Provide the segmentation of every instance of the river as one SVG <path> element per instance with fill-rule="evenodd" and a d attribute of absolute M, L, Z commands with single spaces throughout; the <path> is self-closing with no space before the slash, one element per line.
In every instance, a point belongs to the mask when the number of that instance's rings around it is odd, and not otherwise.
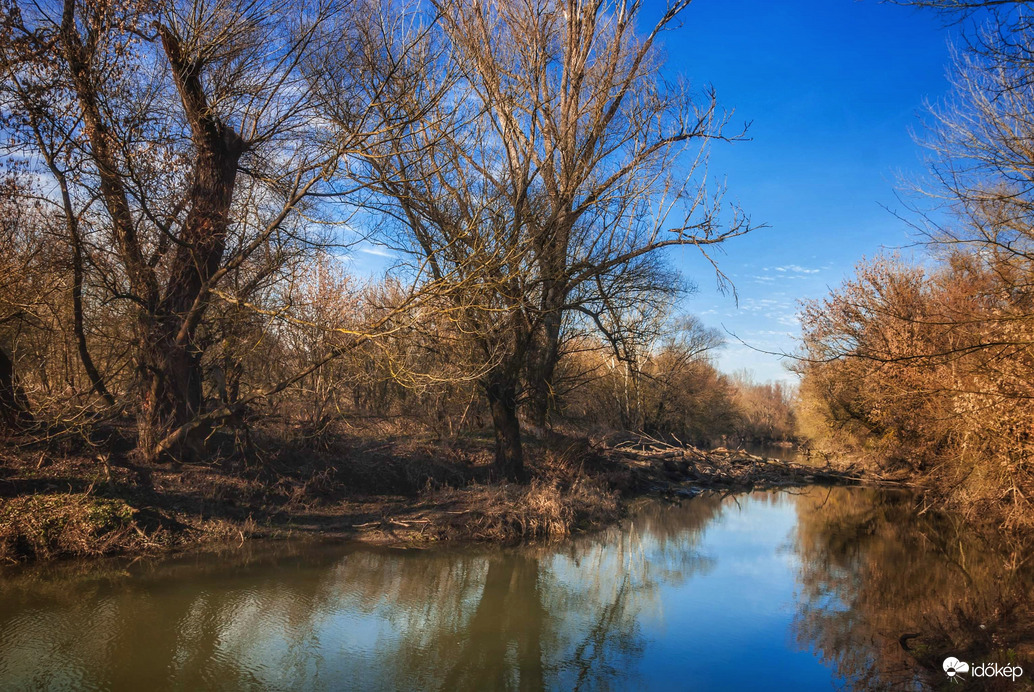
<path fill-rule="evenodd" d="M 3 569 L 0 576 L 0 689 L 159 689 L 468 690 L 513 689 L 808 689 L 896 687 L 920 688 L 945 681 L 922 669 L 898 641 L 903 634 L 920 633 L 916 640 L 991 635 L 1000 627 L 1002 600 L 1030 595 L 1034 574 L 1020 547 L 994 542 L 949 515 L 917 511 L 907 494 L 862 488 L 812 488 L 805 491 L 759 492 L 728 496 L 702 495 L 676 505 L 650 500 L 620 526 L 555 545 L 514 548 L 451 546 L 420 550 L 289 542 L 163 559 L 116 559 Z"/>

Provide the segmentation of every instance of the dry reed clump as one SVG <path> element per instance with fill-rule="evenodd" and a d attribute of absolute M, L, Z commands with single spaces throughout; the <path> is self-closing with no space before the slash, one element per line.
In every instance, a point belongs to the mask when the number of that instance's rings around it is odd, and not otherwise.
<path fill-rule="evenodd" d="M 463 509 L 448 512 L 452 519 L 437 527 L 436 539 L 464 539 L 481 541 L 514 542 L 533 540 L 557 540 L 567 537 L 574 531 L 599 525 L 618 516 L 619 506 L 616 497 L 591 481 L 580 481 L 564 489 L 558 483 L 537 479 L 527 486 L 505 485 L 474 485 L 461 490 L 446 489 L 439 494 L 439 499 Z"/>
<path fill-rule="evenodd" d="M 0 559 L 13 560 L 24 557 L 42 559 L 60 555 L 88 556 L 107 554 L 133 548 L 140 548 L 151 542 L 139 528 L 133 518 L 135 510 L 123 500 L 94 497 L 87 493 L 63 493 L 55 494 L 23 496 L 8 499 L 0 511 Z"/>
<path fill-rule="evenodd" d="M 215 519 L 206 519 L 199 522 L 193 527 L 195 535 L 206 544 L 217 545 L 222 545 L 239 548 L 243 546 L 246 541 L 263 534 L 253 516 L 249 516 L 247 519 L 241 520 Z"/>

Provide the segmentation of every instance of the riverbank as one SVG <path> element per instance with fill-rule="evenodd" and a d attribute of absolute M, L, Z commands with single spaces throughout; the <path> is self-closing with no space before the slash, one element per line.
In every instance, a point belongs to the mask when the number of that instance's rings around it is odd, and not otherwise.
<path fill-rule="evenodd" d="M 130 455 L 57 454 L 49 450 L 7 448 L 0 471 L 0 561 L 13 562 L 76 556 L 172 552 L 206 544 L 242 544 L 252 538 L 273 539 L 307 537 L 354 540 L 380 544 L 427 544 L 455 540 L 510 543 L 558 539 L 604 526 L 624 517 L 635 498 L 650 494 L 681 498 L 709 489 L 729 491 L 818 484 L 849 484 L 887 481 L 850 469 L 822 468 L 722 449 L 705 451 L 690 447 L 675 447 L 632 435 L 598 440 L 558 436 L 527 442 L 531 481 L 526 485 L 492 482 L 490 440 L 475 437 L 445 442 L 401 436 L 385 439 L 342 436 L 323 441 L 319 447 L 282 445 L 263 450 L 259 439 L 253 459 L 221 459 L 205 465 L 149 465 L 132 460 Z"/>
<path fill-rule="evenodd" d="M 965 689 L 1027 689 L 1034 662 L 1034 632 L 1030 601 L 1034 572 L 1028 543 L 937 510 L 916 512 L 912 493 L 868 487 L 811 487 L 779 491 L 708 493 L 681 504 L 652 498 L 634 502 L 627 520 L 562 541 L 503 547 L 491 543 L 451 545 L 443 550 L 392 550 L 361 544 L 311 540 L 251 541 L 152 559 L 121 558 L 50 561 L 4 569 L 0 580 L 1 686 L 16 689 L 52 688 L 60 678 L 96 688 L 145 688 L 155 670 L 168 671 L 172 687 L 240 686 L 240 679 L 269 688 L 351 687 L 360 679 L 367 687 L 464 688 L 449 672 L 459 668 L 478 680 L 469 689 L 495 688 L 500 665 L 510 680 L 552 670 L 538 687 L 575 688 L 576 661 L 592 663 L 600 685 L 668 689 L 691 677 L 700 688 L 746 687 L 763 674 L 794 682 L 798 688 L 955 689 L 941 666 L 945 658 L 1023 667 L 1019 680 L 967 679 Z M 516 657 L 470 655 L 470 647 L 515 651 Z M 739 655 L 744 650 L 769 652 L 761 663 Z M 680 652 L 674 670 L 653 656 L 672 658 L 673 646 Z M 591 656 L 579 657 L 580 643 L 598 644 Z"/>

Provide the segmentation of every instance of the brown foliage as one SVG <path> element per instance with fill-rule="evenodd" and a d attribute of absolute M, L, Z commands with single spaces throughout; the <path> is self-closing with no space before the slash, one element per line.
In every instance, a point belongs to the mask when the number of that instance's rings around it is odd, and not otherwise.
<path fill-rule="evenodd" d="M 955 253 L 942 265 L 928 272 L 887 258 L 860 265 L 857 274 L 826 299 L 803 306 L 802 420 L 806 433 L 828 444 L 862 452 L 879 462 L 903 467 L 931 482 L 949 501 L 977 512 L 982 507 L 1007 511 L 1011 522 L 1030 522 L 1034 475 L 1031 463 L 1034 412 L 1029 405 L 1034 373 L 1029 344 L 1034 333 L 1026 294 L 1003 282 L 1003 268 L 974 255 Z"/>
<path fill-rule="evenodd" d="M 926 144 L 931 152 L 930 171 L 936 187 L 926 192 L 950 211 L 951 221 L 928 228 L 933 257 L 927 270 L 887 258 L 861 264 L 856 275 L 825 300 L 806 304 L 803 311 L 802 418 L 807 433 L 836 446 L 865 451 L 880 461 L 901 466 L 934 487 L 938 495 L 974 514 L 986 512 L 1011 524 L 1034 525 L 1034 445 L 1034 409 L 1029 405 L 1034 395 L 1034 262 L 1034 190 L 1031 186 L 1034 161 L 1030 148 L 1034 92 L 1029 51 L 1034 29 L 1027 15 L 1006 3 L 938 2 L 914 3 L 957 9 L 984 4 L 1002 7 L 987 16 L 988 23 L 956 57 L 951 98 L 933 109 Z"/>

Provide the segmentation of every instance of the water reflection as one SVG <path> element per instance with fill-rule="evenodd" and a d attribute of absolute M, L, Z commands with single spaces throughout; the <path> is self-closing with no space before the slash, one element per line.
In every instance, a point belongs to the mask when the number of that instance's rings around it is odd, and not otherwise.
<path fill-rule="evenodd" d="M 1034 672 L 1034 622 L 1031 606 L 1034 593 L 1034 568 L 1030 546 L 991 527 L 972 526 L 949 514 L 917 510 L 909 494 L 859 489 L 852 491 L 812 492 L 799 500 L 796 548 L 801 560 L 801 595 L 794 624 L 799 645 L 810 647 L 853 687 L 915 689 L 947 682 L 941 664 L 949 654 L 970 662 L 1018 663 L 1027 670 L 1027 683 Z M 969 685 L 989 682 L 969 678 Z M 1010 682 L 999 689 L 1016 689 Z"/>
<path fill-rule="evenodd" d="M 0 683 L 4 689 L 605 689 L 738 688 L 827 689 L 832 684 L 867 688 L 882 684 L 922 686 L 927 660 L 948 635 L 958 637 L 972 617 L 986 626 L 983 637 L 994 644 L 1007 626 L 1001 604 L 1032 584 L 1019 552 L 1002 553 L 947 518 L 915 514 L 907 498 L 855 489 L 815 490 L 803 494 L 759 493 L 735 497 L 697 497 L 680 505 L 648 504 L 626 525 L 557 546 L 514 549 L 385 550 L 288 544 L 217 556 L 193 556 L 158 562 L 111 561 L 4 572 L 0 577 Z M 919 632 L 909 654 L 897 643 L 902 634 Z"/>

